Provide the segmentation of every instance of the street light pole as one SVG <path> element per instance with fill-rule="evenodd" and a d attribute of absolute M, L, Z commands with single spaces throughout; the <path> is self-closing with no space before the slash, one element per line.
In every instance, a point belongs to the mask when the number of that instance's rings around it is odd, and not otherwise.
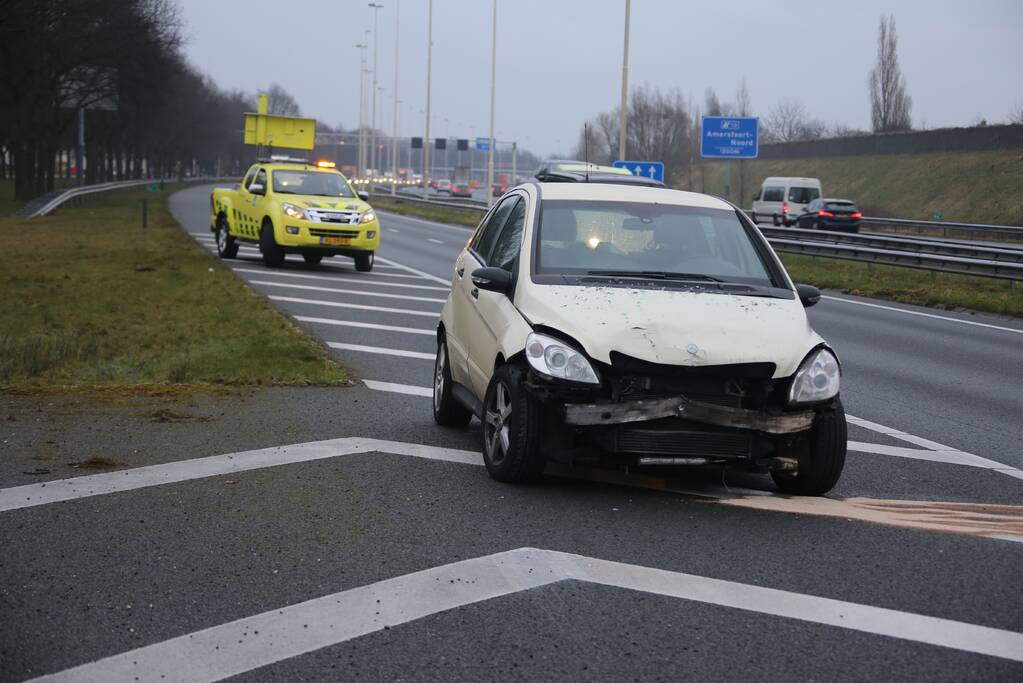
<path fill-rule="evenodd" d="M 399 116 L 398 82 L 399 66 L 399 34 L 400 0 L 397 0 L 396 9 L 395 32 L 395 56 L 394 79 L 394 92 L 393 137 L 391 166 L 392 168 L 392 185 L 391 190 L 392 196 L 396 194 L 396 187 L 398 172 L 398 138 L 399 134 L 398 130 Z"/>
<path fill-rule="evenodd" d="M 379 37 L 378 32 L 378 10 L 384 7 L 382 4 L 371 2 L 367 5 L 373 9 L 374 17 L 374 26 L 373 30 L 374 40 L 373 48 L 374 52 L 373 59 L 373 83 L 371 125 L 370 137 L 371 145 L 371 149 L 369 161 L 372 165 L 373 169 L 378 170 L 378 160 L 376 135 L 377 125 L 377 106 L 378 52 Z"/>
<path fill-rule="evenodd" d="M 428 176 L 429 162 L 429 149 L 431 94 L 432 60 L 432 12 L 433 0 L 429 0 L 428 11 L 428 45 L 427 68 L 427 89 L 425 123 L 425 137 L 423 143 L 423 171 L 422 175 L 423 183 L 423 198 L 428 200 L 429 190 L 430 189 Z"/>
<path fill-rule="evenodd" d="M 496 56 L 497 0 L 493 0 L 492 5 L 492 61 L 491 80 L 490 113 L 489 144 L 487 174 L 487 206 L 491 205 L 493 201 L 493 195 L 495 140 L 495 112 L 496 90 Z"/>
<path fill-rule="evenodd" d="M 626 0 L 625 9 L 624 36 L 624 43 L 620 113 L 618 159 L 624 161 L 626 157 L 627 104 L 628 86 L 629 33 L 631 0 Z"/>
<path fill-rule="evenodd" d="M 359 117 L 359 128 L 357 166 L 356 176 L 361 178 L 364 168 L 364 143 L 365 121 L 365 92 L 366 94 L 365 79 L 366 72 L 365 65 L 365 53 L 366 43 L 361 43 L 354 46 L 360 49 L 360 94 Z"/>

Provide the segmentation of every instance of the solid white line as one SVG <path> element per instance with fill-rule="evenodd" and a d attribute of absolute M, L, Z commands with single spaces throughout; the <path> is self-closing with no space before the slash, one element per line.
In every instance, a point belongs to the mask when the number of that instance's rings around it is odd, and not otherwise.
<path fill-rule="evenodd" d="M 298 316 L 294 316 L 295 320 L 303 322 L 370 329 L 374 329 L 432 336 L 436 335 L 436 330 L 417 328 L 412 328 L 379 324 L 316 317 Z"/>
<path fill-rule="evenodd" d="M 432 388 L 371 380 L 362 380 L 368 388 L 374 390 L 423 397 L 432 397 L 433 392 Z"/>
<path fill-rule="evenodd" d="M 393 265 L 420 276 L 447 286 L 447 289 L 450 289 L 451 279 L 447 280 L 414 268 L 409 267 L 389 259 L 383 258 L 378 255 L 376 260 L 386 264 Z"/>
<path fill-rule="evenodd" d="M 958 451 L 918 449 L 862 442 L 849 441 L 846 448 L 851 451 L 923 460 L 934 462 L 969 466 L 990 469 L 1006 468 L 1005 465 L 974 455 Z"/>
<path fill-rule="evenodd" d="M 446 300 L 435 298 L 421 297 L 409 295 L 355 290 L 288 283 L 281 283 L 268 281 L 254 280 L 249 280 L 248 283 L 252 285 L 260 285 L 274 287 L 344 294 L 373 297 L 414 301 L 443 304 Z"/>
<path fill-rule="evenodd" d="M 435 360 L 435 354 L 397 349 L 394 349 L 328 341 L 327 345 L 331 348 L 343 350 L 362 352 L 374 354 L 413 358 L 414 359 Z"/>
<path fill-rule="evenodd" d="M 824 299 L 885 310 L 906 314 L 952 322 L 979 327 L 1009 332 L 1019 334 L 1023 334 L 1023 329 L 999 326 L 990 324 L 971 321 L 945 316 L 927 313 L 889 306 L 831 296 L 822 296 Z"/>
<path fill-rule="evenodd" d="M 37 679 L 43 681 L 175 680 L 204 681 L 219 680 L 446 611 L 569 580 L 607 586 L 932 645 L 1014 661 L 1023 661 L 1023 634 L 985 626 L 732 581 L 542 549 L 522 548 L 431 568 L 268 611 L 136 649 Z"/>
<path fill-rule="evenodd" d="M 437 244 L 444 244 L 444 242 L 443 241 L 432 238 L 427 238 L 427 241 Z"/>
<path fill-rule="evenodd" d="M 264 276 L 323 280 L 338 283 L 353 283 L 362 285 L 379 286 L 447 292 L 449 291 L 449 287 L 439 287 L 427 285 L 417 285 L 387 282 L 365 278 L 349 278 L 333 276 L 310 274 L 267 269 L 263 270 L 230 266 L 234 272 L 258 274 Z M 437 280 L 444 282 L 438 278 Z"/>
<path fill-rule="evenodd" d="M 436 312 L 420 311 L 408 309 L 395 308 L 364 305 L 342 302 L 338 302 L 292 297 L 268 295 L 267 299 L 275 301 L 314 305 L 319 306 L 344 308 L 371 311 L 437 318 L 439 314 Z"/>

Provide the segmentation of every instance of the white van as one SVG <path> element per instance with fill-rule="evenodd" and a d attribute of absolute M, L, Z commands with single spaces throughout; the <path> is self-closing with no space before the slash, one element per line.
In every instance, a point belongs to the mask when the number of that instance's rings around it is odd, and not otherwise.
<path fill-rule="evenodd" d="M 821 196 L 822 192 L 820 179 L 799 177 L 769 177 L 764 180 L 760 190 L 753 195 L 752 218 L 755 222 L 771 220 L 775 226 L 782 224 L 789 226 L 793 225 L 798 217 L 806 208 L 809 203 Z"/>

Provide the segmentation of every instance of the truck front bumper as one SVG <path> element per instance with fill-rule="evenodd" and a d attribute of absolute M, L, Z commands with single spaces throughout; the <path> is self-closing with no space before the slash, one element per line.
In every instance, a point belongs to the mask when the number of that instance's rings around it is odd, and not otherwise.
<path fill-rule="evenodd" d="M 379 221 L 373 221 L 369 223 L 349 226 L 327 226 L 323 224 L 300 221 L 286 221 L 283 228 L 276 231 L 275 238 L 278 244 L 286 250 L 305 251 L 320 251 L 342 253 L 353 251 L 375 251 L 380 245 L 380 228 Z"/>

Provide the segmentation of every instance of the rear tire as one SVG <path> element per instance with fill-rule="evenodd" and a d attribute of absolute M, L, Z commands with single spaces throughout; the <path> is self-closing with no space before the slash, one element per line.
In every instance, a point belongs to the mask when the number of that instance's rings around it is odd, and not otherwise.
<path fill-rule="evenodd" d="M 216 244 L 219 257 L 223 259 L 232 259 L 236 257 L 239 249 L 239 245 L 234 237 L 230 235 L 227 219 L 222 215 L 217 218 L 216 240 Z"/>
<path fill-rule="evenodd" d="M 451 376 L 445 336 L 441 335 L 438 340 L 438 348 L 435 361 L 433 399 L 433 414 L 436 424 L 447 427 L 464 427 L 471 421 L 472 413 L 455 399 L 453 392 L 453 381 Z"/>
<path fill-rule="evenodd" d="M 356 254 L 354 258 L 356 270 L 360 272 L 371 272 L 375 261 L 375 252 L 368 252 L 364 254 Z"/>
<path fill-rule="evenodd" d="M 283 266 L 285 259 L 285 252 L 276 242 L 274 235 L 272 223 L 266 219 L 261 227 L 259 243 L 265 265 L 272 268 L 278 268 Z"/>
<path fill-rule="evenodd" d="M 832 489 L 838 481 L 844 467 L 847 444 L 847 427 L 844 409 L 840 400 L 836 398 L 832 406 L 818 414 L 809 435 L 809 447 L 798 456 L 799 470 L 795 475 L 782 472 L 772 472 L 772 477 L 775 483 L 782 492 L 797 495 L 823 495 Z"/>
<path fill-rule="evenodd" d="M 541 419 L 542 411 L 540 403 L 521 387 L 522 372 L 513 366 L 503 365 L 496 370 L 490 381 L 484 401 L 483 428 L 483 452 L 485 465 L 492 479 L 504 482 L 522 482 L 537 478 L 544 471 L 545 459 L 540 449 L 542 428 Z"/>
<path fill-rule="evenodd" d="M 314 266 L 319 265 L 323 257 L 323 254 L 307 254 L 302 254 L 306 264 L 310 266 Z"/>
<path fill-rule="evenodd" d="M 774 215 L 772 218 L 773 224 L 776 228 L 780 225 L 780 221 L 778 216 Z"/>

